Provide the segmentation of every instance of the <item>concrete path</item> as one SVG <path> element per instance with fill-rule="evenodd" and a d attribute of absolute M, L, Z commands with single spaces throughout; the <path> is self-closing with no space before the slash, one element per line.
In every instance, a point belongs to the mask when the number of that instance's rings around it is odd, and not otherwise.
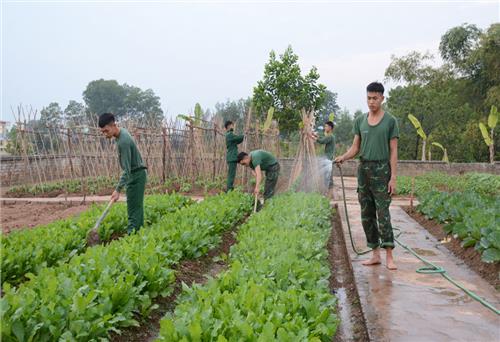
<path fill-rule="evenodd" d="M 382 265 L 368 267 L 360 264 L 369 256 L 357 256 L 351 248 L 340 188 L 335 188 L 335 201 L 339 206 L 345 235 L 363 310 L 371 340 L 376 341 L 482 341 L 487 342 L 500 341 L 500 317 L 470 298 L 440 275 L 429 275 L 419 274 L 414 271 L 423 265 L 419 260 L 399 246 L 393 251 L 399 270 L 390 272 L 385 266 L 385 259 Z M 500 308 L 500 297 L 497 291 L 453 255 L 422 227 L 402 210 L 398 205 L 407 204 L 404 200 L 397 200 L 391 207 L 392 222 L 394 226 L 400 228 L 403 233 L 399 239 L 436 264 L 445 268 L 449 275 L 496 306 Z M 361 225 L 359 205 L 355 202 L 355 178 L 351 178 L 345 183 L 350 185 L 346 190 L 348 212 L 356 246 L 360 249 L 366 248 L 366 241 Z"/>

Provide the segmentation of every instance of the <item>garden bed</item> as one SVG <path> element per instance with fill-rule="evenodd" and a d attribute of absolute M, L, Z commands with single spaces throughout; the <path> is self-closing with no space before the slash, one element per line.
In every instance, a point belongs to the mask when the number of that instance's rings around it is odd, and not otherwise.
<path fill-rule="evenodd" d="M 476 250 L 472 247 L 464 248 L 460 240 L 455 238 L 451 235 L 448 235 L 443 228 L 444 225 L 439 223 L 435 220 L 428 219 L 422 214 L 408 206 L 401 207 L 414 219 L 425 228 L 445 246 L 450 251 L 484 279 L 498 290 L 500 287 L 500 263 L 486 263 L 481 260 L 481 253 Z"/>

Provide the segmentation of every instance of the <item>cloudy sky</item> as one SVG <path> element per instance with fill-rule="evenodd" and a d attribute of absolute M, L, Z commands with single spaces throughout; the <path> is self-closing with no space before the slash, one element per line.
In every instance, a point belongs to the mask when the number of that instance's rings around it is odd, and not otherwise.
<path fill-rule="evenodd" d="M 40 109 L 55 100 L 64 108 L 71 99 L 82 101 L 82 93 L 89 81 L 100 78 L 116 80 L 146 89 L 151 88 L 160 96 L 163 109 L 170 117 L 189 111 L 197 101 L 205 108 L 214 106 L 216 102 L 250 96 L 254 85 L 262 77 L 264 65 L 271 50 L 281 53 L 290 43 L 298 55 L 304 72 L 314 65 L 318 68 L 322 83 L 338 94 L 339 105 L 353 111 L 359 108 L 364 109 L 364 87 L 372 80 L 382 80 L 392 54 L 400 56 L 414 50 L 436 53 L 441 35 L 452 27 L 465 23 L 473 23 L 483 29 L 500 20 L 500 1 L 354 1 L 135 1 L 30 1 L 2 0 L 1 118 L 12 122 L 11 108 L 21 104 Z"/>

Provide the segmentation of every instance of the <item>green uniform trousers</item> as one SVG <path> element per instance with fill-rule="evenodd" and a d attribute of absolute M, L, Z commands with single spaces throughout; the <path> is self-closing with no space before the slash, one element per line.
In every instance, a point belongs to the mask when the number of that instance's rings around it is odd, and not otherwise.
<path fill-rule="evenodd" d="M 230 191 L 234 189 L 234 182 L 236 174 L 237 168 L 237 162 L 236 161 L 227 163 L 228 167 L 228 169 L 227 184 L 226 191 Z"/>
<path fill-rule="evenodd" d="M 330 170 L 326 172 L 325 177 L 325 188 L 326 186 L 329 190 L 333 188 L 334 185 L 333 180 L 333 169 L 334 165 L 332 160 L 330 158 L 326 158 L 331 162 L 332 166 Z"/>
<path fill-rule="evenodd" d="M 140 229 L 144 224 L 144 195 L 146 182 L 147 178 L 147 174 L 145 169 L 141 169 L 131 173 L 128 181 L 126 187 L 127 204 L 128 222 L 127 230 L 129 234 Z"/>
<path fill-rule="evenodd" d="M 275 190 L 280 172 L 280 167 L 279 163 L 278 163 L 271 165 L 266 172 L 265 177 L 266 177 L 265 181 L 264 192 L 264 199 L 266 200 L 270 198 L 275 194 Z"/>
<path fill-rule="evenodd" d="M 368 247 L 373 248 L 381 247 L 384 248 L 394 248 L 394 238 L 389 209 L 391 201 L 391 197 L 388 191 L 388 186 L 391 176 L 390 164 L 386 161 L 362 161 L 359 166 L 358 171 L 358 197 L 361 208 L 361 214 L 362 224 L 366 237 Z"/>

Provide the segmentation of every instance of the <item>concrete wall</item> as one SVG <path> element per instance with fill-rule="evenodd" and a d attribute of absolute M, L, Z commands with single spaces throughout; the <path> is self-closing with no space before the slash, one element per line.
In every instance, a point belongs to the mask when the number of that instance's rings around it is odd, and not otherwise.
<path fill-rule="evenodd" d="M 32 157 L 27 159 L 14 156 L 0 156 L 0 185 L 7 186 L 29 183 L 35 183 L 48 181 L 69 178 L 73 175 L 81 176 L 82 172 L 87 176 L 116 175 L 120 172 L 116 159 L 113 155 L 107 160 L 101 160 L 97 163 L 91 163 L 92 157 L 86 157 L 86 167 L 82 167 L 81 158 L 72 158 L 70 164 L 70 158 L 64 156 L 37 158 Z M 484 163 L 447 163 L 436 161 L 427 162 L 417 161 L 399 161 L 398 166 L 398 175 L 416 176 L 427 172 L 436 171 L 457 175 L 469 172 L 480 172 L 500 175 L 500 161 L 494 164 Z M 282 172 L 281 181 L 285 180 L 289 177 L 294 159 L 290 158 L 280 158 Z M 344 176 L 356 176 L 358 161 L 349 161 L 343 164 Z M 149 175 L 160 175 L 161 171 L 158 166 L 162 163 L 150 161 L 148 165 L 150 166 Z M 217 160 L 217 173 L 224 177 L 226 172 L 224 160 Z M 33 171 L 44 169 L 43 177 Z M 166 175 L 173 175 L 167 164 Z M 338 171 L 335 167 L 334 174 L 338 175 Z"/>
<path fill-rule="evenodd" d="M 439 161 L 421 161 L 403 160 L 398 162 L 398 175 L 415 176 L 430 172 L 444 172 L 453 175 L 458 175 L 469 172 L 475 172 L 488 173 L 500 175 L 500 162 L 496 162 L 495 164 L 485 163 L 449 163 L 449 164 Z M 357 160 L 351 160 L 344 163 L 342 167 L 344 176 L 356 176 L 357 172 L 358 162 Z M 290 173 L 289 167 L 290 169 L 293 164 L 293 159 L 285 158 L 281 158 L 280 162 L 285 175 Z M 334 174 L 338 175 L 338 170 L 335 169 Z"/>

